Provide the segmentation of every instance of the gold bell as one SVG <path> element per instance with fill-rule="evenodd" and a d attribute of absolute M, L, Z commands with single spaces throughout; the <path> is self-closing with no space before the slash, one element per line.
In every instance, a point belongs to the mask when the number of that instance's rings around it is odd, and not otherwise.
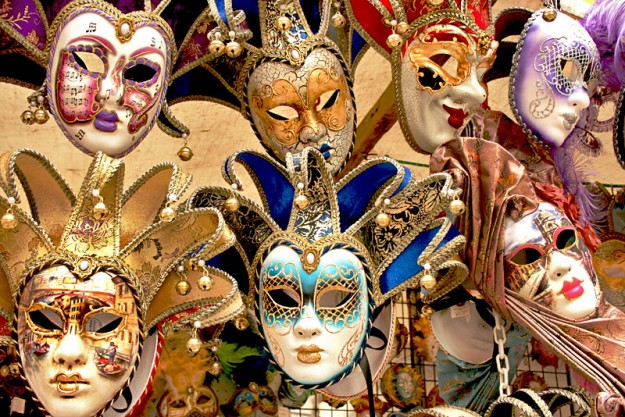
<path fill-rule="evenodd" d="M 390 216 L 386 213 L 382 211 L 376 216 L 375 221 L 378 226 L 382 228 L 388 227 L 391 221 L 391 220 Z"/>
<path fill-rule="evenodd" d="M 208 371 L 211 375 L 215 376 L 219 376 L 222 371 L 222 366 L 218 359 L 216 357 L 211 364 L 209 366 Z"/>
<path fill-rule="evenodd" d="M 389 35 L 386 41 L 387 45 L 391 48 L 395 48 L 401 46 L 403 42 L 403 41 L 400 35 L 396 33 L 391 33 L 393 34 Z"/>
<path fill-rule="evenodd" d="M 337 12 L 332 16 L 331 20 L 334 27 L 339 28 L 344 26 L 346 22 L 346 18 L 339 12 Z"/>
<path fill-rule="evenodd" d="M 236 58 L 241 55 L 241 54 L 243 50 L 242 46 L 237 42 L 235 41 L 230 41 L 226 46 L 226 51 L 227 55 L 231 58 Z"/>
<path fill-rule="evenodd" d="M 96 220 L 100 220 L 105 217 L 108 213 L 108 210 L 105 204 L 101 201 L 99 201 L 99 202 L 95 204 L 92 210 L 92 214 L 93 216 Z"/>
<path fill-rule="evenodd" d="M 21 115 L 21 122 L 27 125 L 32 125 L 35 121 L 34 115 L 32 111 L 30 110 L 25 110 Z"/>
<path fill-rule="evenodd" d="M 49 116 L 47 112 L 42 108 L 38 108 L 34 113 L 34 119 L 37 124 L 44 124 L 49 120 Z"/>
<path fill-rule="evenodd" d="M 213 285 L 213 280 L 210 276 L 206 275 L 203 275 L 199 278 L 198 283 L 198 287 L 203 291 L 207 291 L 211 289 Z"/>
<path fill-rule="evenodd" d="M 249 322 L 247 318 L 243 316 L 240 316 L 235 318 L 234 323 L 235 327 L 239 330 L 242 331 L 247 329 L 249 325 Z"/>
<path fill-rule="evenodd" d="M 405 33 L 409 30 L 410 26 L 407 22 L 399 22 L 395 27 L 397 33 L 401 35 Z"/>
<path fill-rule="evenodd" d="M 190 160 L 193 156 L 193 152 L 192 151 L 189 147 L 185 145 L 177 152 L 178 157 L 183 161 L 186 162 Z"/>
<path fill-rule="evenodd" d="M 292 24 L 290 19 L 288 17 L 284 16 L 280 16 L 277 20 L 278 27 L 282 32 L 286 31 L 290 29 Z"/>
<path fill-rule="evenodd" d="M 460 215 L 464 213 L 465 211 L 465 204 L 460 200 L 452 200 L 449 207 L 452 214 L 456 215 Z"/>
<path fill-rule="evenodd" d="M 557 11 L 553 9 L 547 9 L 549 10 L 545 10 L 542 15 L 543 19 L 548 22 L 551 22 L 555 20 L 557 16 Z"/>
<path fill-rule="evenodd" d="M 209 47 L 209 51 L 211 54 L 218 55 L 224 52 L 225 48 L 225 46 L 224 42 L 218 39 L 215 39 L 210 42 Z"/>
<path fill-rule="evenodd" d="M 9 230 L 9 229 L 13 229 L 17 226 L 18 222 L 17 218 L 15 216 L 11 211 L 7 211 L 2 217 L 0 220 L 0 222 L 3 228 Z"/>
<path fill-rule="evenodd" d="M 201 348 L 202 343 L 201 340 L 196 337 L 192 337 L 187 341 L 186 346 L 187 350 L 191 353 L 194 354 L 198 353 Z"/>
<path fill-rule="evenodd" d="M 233 196 L 233 197 L 228 198 L 225 203 L 225 208 L 227 211 L 232 213 L 237 211 L 240 207 L 240 203 L 237 198 Z"/>
<path fill-rule="evenodd" d="M 167 206 L 160 211 L 159 216 L 160 220 L 167 223 L 172 222 L 175 218 L 175 211 L 171 207 Z"/>
<path fill-rule="evenodd" d="M 184 296 L 190 293 L 191 289 L 191 284 L 185 279 L 181 279 L 176 285 L 176 290 L 178 294 Z"/>
<path fill-rule="evenodd" d="M 427 290 L 431 290 L 436 286 L 437 282 L 435 278 L 430 274 L 426 274 L 422 276 L 420 280 L 420 284 L 423 288 Z"/>
<path fill-rule="evenodd" d="M 432 315 L 434 311 L 433 308 L 428 305 L 424 305 L 421 310 L 421 315 L 427 318 L 428 318 Z"/>
<path fill-rule="evenodd" d="M 300 194 L 294 199 L 295 204 L 298 208 L 302 210 L 308 207 L 310 202 L 306 196 L 302 194 Z"/>

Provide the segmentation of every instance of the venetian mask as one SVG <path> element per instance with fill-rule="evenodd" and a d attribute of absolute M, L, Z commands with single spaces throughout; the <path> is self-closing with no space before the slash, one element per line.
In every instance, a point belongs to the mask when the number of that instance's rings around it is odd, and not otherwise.
<path fill-rule="evenodd" d="M 163 397 L 159 405 L 159 417 L 185 417 L 189 416 L 206 417 L 213 417 L 217 415 L 218 407 L 217 397 L 214 391 L 208 386 L 201 386 L 199 387 L 188 387 L 186 391 L 174 392 L 168 392 Z"/>
<path fill-rule="evenodd" d="M 506 277 L 506 284 L 510 289 L 568 319 L 583 319 L 594 313 L 598 305 L 600 292 L 597 286 L 597 278 L 592 262 L 591 254 L 571 222 L 559 209 L 548 203 L 540 203 L 536 211 L 515 222 L 512 218 L 506 217 L 505 232 L 504 261 Z"/>
<path fill-rule="evenodd" d="M 134 293 L 120 277 L 111 273 L 100 271 L 83 281 L 62 265 L 42 270 L 30 277 L 20 301 L 18 313 L 18 342 L 24 374 L 38 399 L 52 416 L 94 416 L 120 392 L 133 370 L 138 354 L 139 327 L 136 303 Z"/>
<path fill-rule="evenodd" d="M 511 103 L 518 121 L 534 136 L 551 147 L 560 147 L 576 126 L 584 109 L 589 106 L 589 98 L 594 92 L 600 76 L 601 66 L 597 48 L 587 31 L 578 22 L 562 13 L 551 10 L 543 10 L 534 13 L 525 27 L 515 54 L 510 82 L 510 95 Z"/>
<path fill-rule="evenodd" d="M 297 67 L 284 62 L 268 61 L 261 63 L 250 76 L 247 89 L 247 96 L 253 122 L 263 145 L 280 160 L 284 162 L 288 153 L 297 153 L 306 147 L 314 147 L 322 152 L 332 173 L 336 174 L 345 163 L 353 145 L 355 130 L 355 111 L 352 94 L 348 84 L 347 76 L 339 58 L 328 49 L 316 48 L 306 58 L 301 66 Z"/>
<path fill-rule="evenodd" d="M 77 6 L 60 21 L 50 49 L 50 57 L 47 70 L 47 84 L 51 111 L 67 138 L 82 151 L 91 155 L 100 150 L 112 157 L 120 157 L 132 151 L 145 137 L 154 125 L 161 108 L 169 78 L 172 55 L 167 25 L 154 16 L 139 12 L 124 15 L 112 7 L 99 9 L 87 6 Z"/>
<path fill-rule="evenodd" d="M 251 382 L 247 388 L 238 388 L 232 396 L 227 406 L 223 411 L 226 416 L 237 417 L 248 417 L 254 415 L 259 412 L 265 415 L 274 415 L 278 413 L 278 398 L 271 388 L 265 385 L 259 385 L 255 382 Z"/>
<path fill-rule="evenodd" d="M 401 70 L 396 88 L 400 86 L 402 121 L 406 126 L 411 145 L 427 153 L 431 153 L 439 146 L 459 136 L 472 117 L 486 99 L 486 89 L 482 82 L 483 75 L 493 64 L 497 43 L 489 40 L 486 47 L 460 27 L 452 24 L 437 24 L 419 30 L 405 50 L 401 65 Z"/>
<path fill-rule="evenodd" d="M 261 265 L 258 301 L 262 331 L 274 360 L 290 378 L 299 383 L 312 386 L 329 383 L 347 373 L 359 359 L 369 324 L 369 305 L 366 275 L 362 263 L 355 254 L 346 249 L 333 249 L 319 255 L 311 251 L 301 257 L 291 246 L 279 245 L 269 252 Z"/>

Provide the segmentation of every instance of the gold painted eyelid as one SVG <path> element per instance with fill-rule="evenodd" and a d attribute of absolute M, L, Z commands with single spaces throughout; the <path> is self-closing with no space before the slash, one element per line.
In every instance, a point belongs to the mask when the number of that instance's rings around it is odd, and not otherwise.
<path fill-rule="evenodd" d="M 119 333 L 122 329 L 126 328 L 129 313 L 120 312 L 111 307 L 107 308 L 99 309 L 93 311 L 86 314 L 82 321 L 80 333 L 81 336 L 89 338 L 93 340 L 100 340 L 107 339 Z M 104 333 L 90 332 L 85 330 L 85 326 L 88 322 L 90 317 L 96 314 L 104 313 L 110 310 L 114 310 L 116 314 L 115 315 L 121 317 L 122 319 L 121 323 L 113 330 L 109 332 Z"/>
<path fill-rule="evenodd" d="M 35 311 L 39 311 L 45 309 L 51 310 L 56 313 L 63 321 L 65 324 L 65 319 L 62 310 L 50 305 L 40 302 L 36 303 L 31 301 L 31 305 L 26 309 L 25 314 L 25 319 L 27 324 L 31 331 L 40 336 L 51 337 L 58 337 L 63 334 L 62 330 L 55 330 L 43 329 L 39 326 L 34 323 L 30 317 L 30 313 Z"/>

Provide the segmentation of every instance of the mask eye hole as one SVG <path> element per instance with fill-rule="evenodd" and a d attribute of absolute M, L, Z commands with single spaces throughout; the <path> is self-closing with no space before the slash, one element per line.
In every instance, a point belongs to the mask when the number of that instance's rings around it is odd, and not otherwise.
<path fill-rule="evenodd" d="M 140 82 L 146 82 L 152 80 L 157 74 L 157 70 L 151 66 L 141 63 L 136 63 L 136 64 L 128 68 L 124 72 L 124 78 L 127 80 L 139 83 Z"/>
<path fill-rule="evenodd" d="M 186 404 L 184 400 L 180 399 L 177 399 L 170 402 L 169 405 L 170 408 L 179 409 L 184 409 L 186 406 Z"/>
<path fill-rule="evenodd" d="M 354 292 L 341 288 L 332 288 L 326 290 L 319 296 L 318 303 L 318 308 L 340 308 L 346 305 L 354 295 Z"/>
<path fill-rule="evenodd" d="M 90 51 L 85 51 L 73 50 L 71 52 L 74 63 L 79 67 L 89 72 L 96 73 L 105 73 L 105 64 L 101 57 L 95 53 Z"/>
<path fill-rule="evenodd" d="M 300 306 L 300 297 L 292 288 L 284 287 L 272 289 L 267 291 L 267 293 L 273 302 L 278 305 L 288 308 L 296 308 Z"/>
<path fill-rule="evenodd" d="M 537 248 L 533 246 L 525 246 L 520 248 L 511 256 L 509 260 L 513 263 L 517 265 L 528 265 L 533 263 L 539 260 L 543 257 L 543 252 Z"/>
<path fill-rule="evenodd" d="M 205 395 L 200 395 L 197 399 L 196 403 L 199 405 L 202 405 L 212 403 L 211 398 Z"/>
<path fill-rule="evenodd" d="M 569 248 L 575 244 L 577 239 L 576 238 L 576 234 L 574 229 L 570 228 L 563 228 L 558 230 L 555 240 L 555 245 L 557 249 L 562 250 Z"/>
<path fill-rule="evenodd" d="M 269 110 L 267 110 L 267 114 L 274 119 L 280 121 L 284 121 L 296 119 L 299 117 L 299 114 L 295 108 L 289 106 L 281 105 L 282 106 L 277 106 Z"/>
<path fill-rule="evenodd" d="M 33 310 L 28 313 L 32 323 L 41 329 L 45 331 L 61 331 L 63 327 L 63 320 L 59 314 L 52 310 L 44 308 L 44 309 Z"/>
<path fill-rule="evenodd" d="M 336 90 L 327 91 L 322 94 L 317 101 L 316 106 L 316 110 L 319 111 L 331 108 L 337 101 L 339 96 L 340 90 L 336 89 Z"/>
<path fill-rule="evenodd" d="M 123 321 L 123 317 L 107 312 L 101 312 L 93 315 L 89 317 L 85 325 L 86 331 L 93 333 L 100 334 L 104 334 L 113 332 L 117 330 L 121 325 Z"/>
<path fill-rule="evenodd" d="M 581 80 L 579 67 L 577 63 L 571 60 L 561 59 L 560 61 L 560 65 L 562 73 L 566 78 L 572 82 L 576 82 Z"/>

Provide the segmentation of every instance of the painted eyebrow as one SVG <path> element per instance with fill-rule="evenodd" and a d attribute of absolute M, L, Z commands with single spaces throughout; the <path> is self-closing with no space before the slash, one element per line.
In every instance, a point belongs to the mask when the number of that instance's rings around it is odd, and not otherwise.
<path fill-rule="evenodd" d="M 130 57 L 130 59 L 132 59 L 136 57 L 150 53 L 156 53 L 160 55 L 165 60 L 166 60 L 165 56 L 161 50 L 157 48 L 151 47 L 143 47 L 145 48 L 141 48 L 133 53 Z"/>
<path fill-rule="evenodd" d="M 106 39 L 102 37 L 98 36 L 90 36 L 84 35 L 73 39 L 69 42 L 70 44 L 79 41 L 83 41 L 85 40 L 90 41 L 94 41 L 99 43 L 103 46 L 111 53 L 115 55 L 117 54 L 115 47 Z"/>

